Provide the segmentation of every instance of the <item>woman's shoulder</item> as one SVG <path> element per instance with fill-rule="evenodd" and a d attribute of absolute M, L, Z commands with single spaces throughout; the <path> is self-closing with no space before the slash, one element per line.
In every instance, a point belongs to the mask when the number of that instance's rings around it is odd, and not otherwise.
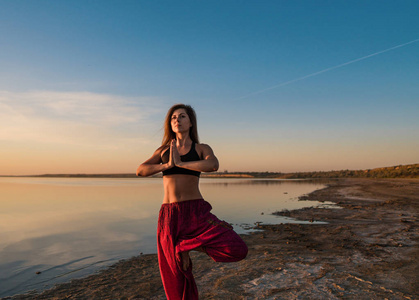
<path fill-rule="evenodd" d="M 170 148 L 170 146 L 168 145 L 164 145 L 160 146 L 160 147 L 156 149 L 155 153 L 163 154 L 166 150 Z"/>
<path fill-rule="evenodd" d="M 197 143 L 195 144 L 197 149 L 203 150 L 206 149 L 211 149 L 211 148 L 208 144 L 202 143 Z"/>
<path fill-rule="evenodd" d="M 200 156 L 205 155 L 209 155 L 209 154 L 213 155 L 213 151 L 211 147 L 207 144 L 201 143 L 196 143 L 196 150 L 199 154 Z"/>
<path fill-rule="evenodd" d="M 157 150 L 163 151 L 171 147 L 169 146 L 171 145 L 161 145 Z"/>

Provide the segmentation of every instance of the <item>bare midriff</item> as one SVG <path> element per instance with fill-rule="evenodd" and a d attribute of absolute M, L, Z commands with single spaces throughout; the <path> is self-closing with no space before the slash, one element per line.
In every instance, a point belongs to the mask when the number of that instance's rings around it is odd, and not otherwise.
<path fill-rule="evenodd" d="M 164 193 L 164 198 L 163 203 L 169 203 L 185 201 L 189 200 L 202 199 L 202 196 L 199 190 L 199 177 L 191 175 L 177 174 L 172 175 L 167 175 L 163 177 Z"/>

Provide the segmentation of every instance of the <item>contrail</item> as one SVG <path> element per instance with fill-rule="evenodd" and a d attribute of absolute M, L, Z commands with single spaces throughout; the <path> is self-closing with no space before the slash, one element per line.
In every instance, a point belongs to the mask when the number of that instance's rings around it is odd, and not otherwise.
<path fill-rule="evenodd" d="M 246 95 L 235 99 L 236 100 L 247 98 L 254 95 L 260 94 L 269 90 L 275 89 L 298 81 L 324 73 L 356 62 L 384 53 L 391 51 L 395 49 L 400 48 L 405 46 L 419 41 L 419 39 L 416 39 L 396 46 L 370 54 L 366 56 L 343 63 L 332 67 L 327 68 L 323 70 L 291 80 L 257 91 Z"/>

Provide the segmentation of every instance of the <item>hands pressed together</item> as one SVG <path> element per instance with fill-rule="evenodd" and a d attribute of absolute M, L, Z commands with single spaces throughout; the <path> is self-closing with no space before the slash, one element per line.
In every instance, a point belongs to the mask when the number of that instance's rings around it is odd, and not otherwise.
<path fill-rule="evenodd" d="M 156 150 L 152 157 L 143 163 L 138 167 L 136 172 L 137 176 L 150 176 L 157 173 L 170 169 L 176 166 L 181 168 L 185 168 L 191 170 L 199 172 L 213 172 L 218 170 L 219 164 L 217 159 L 213 153 L 212 149 L 208 145 L 200 144 L 200 147 L 202 147 L 202 153 L 198 155 L 202 156 L 202 159 L 195 161 L 182 162 L 176 143 L 177 142 L 174 138 L 170 144 L 169 160 L 166 164 L 161 164 L 162 160 L 161 155 L 162 147 Z"/>
<path fill-rule="evenodd" d="M 168 168 L 171 168 L 175 166 L 180 166 L 181 162 L 182 164 L 181 158 L 176 145 L 176 141 L 174 138 L 171 142 L 170 147 L 170 155 L 168 164 Z"/>

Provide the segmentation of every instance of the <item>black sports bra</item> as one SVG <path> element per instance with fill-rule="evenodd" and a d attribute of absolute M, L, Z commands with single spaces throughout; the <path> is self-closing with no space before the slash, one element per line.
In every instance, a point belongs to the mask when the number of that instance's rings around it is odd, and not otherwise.
<path fill-rule="evenodd" d="M 191 170 L 175 166 L 171 168 L 164 171 L 163 172 L 163 176 L 167 175 L 180 174 L 191 175 L 199 177 L 201 172 Z M 190 150 L 187 154 L 183 155 L 181 155 L 181 161 L 184 162 L 201 160 L 195 148 L 195 143 L 192 143 L 191 149 Z M 163 153 L 162 158 L 162 163 L 166 163 L 169 162 L 170 148 Z"/>

